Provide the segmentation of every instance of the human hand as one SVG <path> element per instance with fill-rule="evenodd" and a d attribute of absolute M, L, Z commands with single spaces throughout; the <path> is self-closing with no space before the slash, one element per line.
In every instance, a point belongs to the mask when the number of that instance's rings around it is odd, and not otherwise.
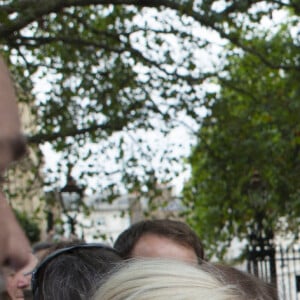
<path fill-rule="evenodd" d="M 0 267 L 6 265 L 17 271 L 27 264 L 30 258 L 31 248 L 29 243 L 25 235 L 17 221 L 2 192 L 0 192 Z"/>

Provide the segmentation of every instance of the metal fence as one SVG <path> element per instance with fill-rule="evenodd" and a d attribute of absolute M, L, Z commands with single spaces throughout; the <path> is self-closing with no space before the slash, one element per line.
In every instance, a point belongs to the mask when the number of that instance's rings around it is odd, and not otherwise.
<path fill-rule="evenodd" d="M 273 246 L 269 244 L 262 247 L 257 246 L 248 248 L 248 259 L 247 264 L 249 272 L 268 282 L 275 284 L 278 290 L 280 300 L 300 300 L 300 244 L 294 245 L 288 247 L 278 246 Z"/>

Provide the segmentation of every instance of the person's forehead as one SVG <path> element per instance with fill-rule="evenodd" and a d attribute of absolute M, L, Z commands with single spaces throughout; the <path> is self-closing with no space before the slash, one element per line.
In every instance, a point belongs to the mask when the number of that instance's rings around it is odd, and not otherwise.
<path fill-rule="evenodd" d="M 134 248 L 138 248 L 139 247 L 157 249 L 159 250 L 163 248 L 174 248 L 179 249 L 184 251 L 187 250 L 193 252 L 195 252 L 193 248 L 191 246 L 187 245 L 183 242 L 178 241 L 166 236 L 154 233 L 145 233 L 140 237 L 136 243 Z"/>
<path fill-rule="evenodd" d="M 144 233 L 138 240 L 137 243 L 140 242 L 145 242 L 153 245 L 154 244 L 172 244 L 180 246 L 180 247 L 191 248 L 189 245 L 185 245 L 184 241 L 181 242 L 172 238 L 173 237 L 166 236 L 162 234 L 156 233 L 146 232 L 148 233 Z"/>
<path fill-rule="evenodd" d="M 192 247 L 187 245 L 182 244 L 178 241 L 173 240 L 167 237 L 162 236 L 157 234 L 145 234 L 137 241 L 131 253 L 132 257 L 156 257 L 176 259 L 186 261 L 193 263 L 197 263 L 198 259 L 197 260 L 197 255 Z"/>

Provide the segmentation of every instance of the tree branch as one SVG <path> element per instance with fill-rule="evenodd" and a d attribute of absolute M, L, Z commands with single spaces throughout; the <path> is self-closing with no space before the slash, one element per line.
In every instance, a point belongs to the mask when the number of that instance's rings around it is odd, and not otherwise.
<path fill-rule="evenodd" d="M 32 136 L 27 136 L 26 138 L 28 143 L 31 144 L 42 144 L 42 143 L 54 141 L 61 138 L 72 137 L 76 136 L 81 135 L 99 130 L 115 132 L 117 131 L 121 131 L 125 125 L 120 122 L 111 122 L 108 124 L 95 124 L 89 127 L 80 129 L 76 128 L 72 128 L 64 131 L 62 132 L 55 132 L 47 134 L 40 133 Z"/>
<path fill-rule="evenodd" d="M 93 5 L 133 5 L 139 7 L 162 7 L 169 8 L 178 12 L 183 15 L 191 17 L 203 26 L 215 30 L 222 38 L 226 39 L 243 50 L 257 56 L 264 63 L 273 68 L 291 69 L 295 69 L 295 66 L 274 65 L 263 55 L 252 48 L 248 47 L 238 38 L 230 33 L 226 33 L 221 27 L 216 25 L 227 20 L 230 13 L 237 11 L 238 12 L 241 5 L 236 2 L 227 8 L 220 12 L 210 12 L 210 13 L 198 11 L 192 8 L 189 2 L 181 3 L 179 1 L 169 0 L 83 0 L 57 0 L 47 1 L 39 0 L 39 4 L 36 0 L 21 0 L 12 4 L 0 6 L 1 10 L 7 13 L 11 13 L 15 12 L 19 13 L 18 17 L 12 21 L 9 21 L 8 24 L 0 24 L 0 37 L 5 39 L 24 28 L 31 23 L 51 13 L 55 13 L 69 7 L 83 7 Z M 254 0 L 252 1 L 243 1 L 243 11 L 245 12 L 253 5 L 262 1 L 259 0 Z M 294 8 L 297 12 L 297 7 L 291 4 L 290 7 Z M 69 40 L 69 42 L 79 42 L 74 40 Z M 278 3 L 278 1 L 274 1 L 272 3 Z M 68 41 L 68 39 L 64 39 L 63 41 Z"/>

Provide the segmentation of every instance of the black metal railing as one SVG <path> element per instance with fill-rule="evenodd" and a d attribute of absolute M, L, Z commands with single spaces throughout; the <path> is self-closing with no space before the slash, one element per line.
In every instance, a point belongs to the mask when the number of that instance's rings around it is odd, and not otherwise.
<path fill-rule="evenodd" d="M 278 290 L 280 300 L 300 300 L 300 244 L 293 244 L 288 247 L 282 246 L 274 246 L 270 244 L 268 245 L 254 246 L 252 245 L 248 247 L 247 256 L 247 266 L 249 272 L 257 276 L 265 281 L 276 285 Z"/>

